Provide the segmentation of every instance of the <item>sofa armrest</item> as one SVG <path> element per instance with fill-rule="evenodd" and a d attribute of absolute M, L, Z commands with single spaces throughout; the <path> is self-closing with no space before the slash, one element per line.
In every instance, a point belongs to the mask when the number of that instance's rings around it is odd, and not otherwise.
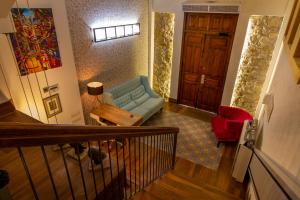
<path fill-rule="evenodd" d="M 112 94 L 108 92 L 104 92 L 102 96 L 103 100 L 102 98 L 103 103 L 110 104 L 111 105 L 115 105 L 113 101 L 113 99 Z"/>
<path fill-rule="evenodd" d="M 158 94 L 151 89 L 148 79 L 149 78 L 145 76 L 141 76 L 141 81 L 144 86 L 146 91 L 151 97 L 158 98 L 160 97 Z"/>

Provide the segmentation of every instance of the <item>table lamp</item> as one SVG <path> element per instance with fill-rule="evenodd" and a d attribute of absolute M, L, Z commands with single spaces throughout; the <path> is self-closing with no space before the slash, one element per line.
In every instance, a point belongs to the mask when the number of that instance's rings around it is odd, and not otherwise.
<path fill-rule="evenodd" d="M 102 93 L 103 95 L 103 83 L 99 82 L 91 82 L 87 84 L 87 86 L 88 94 L 91 95 L 99 97 Z M 101 102 L 99 98 L 97 99 Z"/>

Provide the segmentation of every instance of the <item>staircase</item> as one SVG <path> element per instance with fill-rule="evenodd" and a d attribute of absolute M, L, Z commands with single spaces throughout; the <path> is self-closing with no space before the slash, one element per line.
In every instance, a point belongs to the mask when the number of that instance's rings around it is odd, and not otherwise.
<path fill-rule="evenodd" d="M 15 110 L 11 102 L 0 105 L 0 168 L 8 172 L 10 179 L 7 189 L 10 197 L 14 199 L 108 199 L 129 199 L 135 196 L 160 177 L 174 168 L 178 129 L 173 127 L 109 127 L 62 125 L 46 125 L 22 113 Z M 91 149 L 97 150 L 97 154 L 91 155 Z M 105 159 L 99 159 L 103 154 Z M 100 160 L 100 164 L 95 163 Z"/>
<path fill-rule="evenodd" d="M 12 199 L 134 199 L 153 200 L 166 199 L 219 200 L 244 199 L 245 195 L 246 185 L 238 183 L 231 178 L 231 167 L 235 152 L 235 145 L 225 147 L 218 171 L 212 170 L 183 159 L 175 157 L 178 128 L 168 127 L 110 127 L 88 126 L 46 125 L 20 112 L 16 111 L 11 103 L 0 104 L 0 168 L 8 171 L 10 178 L 10 182 L 7 188 Z M 109 157 L 108 161 L 93 169 L 92 160 L 88 155 L 82 159 L 76 159 L 79 155 L 75 155 L 75 160 L 67 154 L 73 148 L 61 146 L 70 143 L 80 143 L 86 145 L 86 150 L 96 147 L 107 153 Z M 116 139 L 123 142 L 123 146 L 115 142 Z M 179 109 L 175 107 L 166 109 Z M 184 109 L 177 112 L 185 112 Z M 106 166 L 105 170 L 102 166 Z"/>

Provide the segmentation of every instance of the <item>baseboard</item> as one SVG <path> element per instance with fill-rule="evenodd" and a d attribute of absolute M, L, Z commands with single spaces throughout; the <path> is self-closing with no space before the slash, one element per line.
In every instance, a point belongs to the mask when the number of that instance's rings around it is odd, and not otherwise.
<path fill-rule="evenodd" d="M 177 103 L 177 99 L 171 98 L 167 99 L 169 100 L 169 102 L 173 103 Z"/>

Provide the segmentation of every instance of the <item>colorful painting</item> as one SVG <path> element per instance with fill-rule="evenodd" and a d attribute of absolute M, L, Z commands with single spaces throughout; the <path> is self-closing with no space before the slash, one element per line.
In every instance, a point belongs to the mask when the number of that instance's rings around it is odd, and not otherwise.
<path fill-rule="evenodd" d="M 21 75 L 25 75 L 50 69 L 57 68 L 62 66 L 60 54 L 58 44 L 56 32 L 53 18 L 52 9 L 48 8 L 21 8 L 19 9 L 15 8 L 11 10 L 14 22 L 16 29 L 16 33 L 11 33 L 10 36 L 13 48 Z"/>

